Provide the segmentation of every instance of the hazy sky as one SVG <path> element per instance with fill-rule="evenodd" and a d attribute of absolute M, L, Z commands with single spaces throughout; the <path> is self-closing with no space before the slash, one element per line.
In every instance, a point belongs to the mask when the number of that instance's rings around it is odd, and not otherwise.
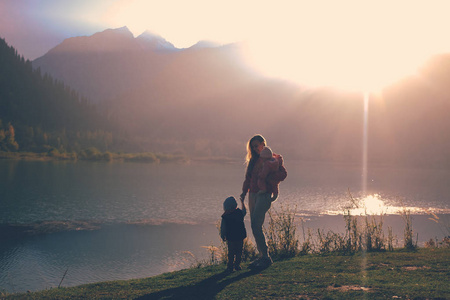
<path fill-rule="evenodd" d="M 316 0 L 312 1 L 294 0 L 290 1 L 238 0 L 217 1 L 212 0 L 44 0 L 0 0 L 0 35 L 22 55 L 31 60 L 43 55 L 50 49 L 69 37 L 92 34 L 106 29 L 126 26 L 137 36 L 147 29 L 160 35 L 180 49 L 188 47 L 201 40 L 211 40 L 221 43 L 246 42 L 249 61 L 266 73 L 312 84 L 330 84 L 346 88 L 365 89 L 377 89 L 385 84 L 411 73 L 433 53 L 450 52 L 450 40 L 447 33 L 450 28 L 450 1 L 393 1 L 334 0 L 326 1 Z"/>

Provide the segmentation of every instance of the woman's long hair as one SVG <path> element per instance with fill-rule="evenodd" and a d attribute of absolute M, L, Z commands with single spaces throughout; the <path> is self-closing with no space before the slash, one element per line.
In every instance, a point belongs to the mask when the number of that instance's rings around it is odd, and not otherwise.
<path fill-rule="evenodd" d="M 252 171 L 252 170 L 257 159 L 258 157 L 259 159 L 259 154 L 253 149 L 251 145 L 254 140 L 258 141 L 266 146 L 267 144 L 265 139 L 262 135 L 258 134 L 256 135 L 255 135 L 248 141 L 247 146 L 246 165 L 247 163 L 247 174 Z"/>

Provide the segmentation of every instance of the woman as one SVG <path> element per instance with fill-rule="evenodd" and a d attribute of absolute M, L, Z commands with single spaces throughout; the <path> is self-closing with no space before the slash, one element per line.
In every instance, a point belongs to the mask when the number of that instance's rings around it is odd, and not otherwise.
<path fill-rule="evenodd" d="M 260 158 L 260 154 L 263 148 L 267 145 L 265 138 L 261 135 L 255 135 L 247 142 L 247 154 L 246 159 L 247 167 L 244 184 L 240 198 L 243 202 L 248 191 L 249 194 L 248 203 L 250 215 L 252 232 L 256 243 L 260 258 L 253 263 L 252 266 L 261 267 L 267 267 L 273 263 L 268 253 L 268 249 L 262 228 L 264 221 L 266 212 L 271 208 L 271 195 L 267 192 L 259 192 L 258 183 L 258 175 L 262 168 L 263 161 Z"/>

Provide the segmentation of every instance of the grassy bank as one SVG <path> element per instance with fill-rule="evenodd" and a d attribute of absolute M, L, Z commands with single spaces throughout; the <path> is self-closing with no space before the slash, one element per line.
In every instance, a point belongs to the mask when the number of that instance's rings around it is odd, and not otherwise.
<path fill-rule="evenodd" d="M 143 279 L 97 283 L 68 288 L 58 288 L 32 293 L 3 295 L 2 299 L 363 299 L 450 299 L 450 286 L 448 282 L 450 275 L 450 250 L 446 248 L 422 248 L 415 251 L 398 250 L 391 252 L 375 252 L 350 255 L 306 255 L 278 261 L 265 270 L 253 271 L 247 268 L 230 274 L 224 273 L 225 265 L 216 265 L 173 272 Z"/>

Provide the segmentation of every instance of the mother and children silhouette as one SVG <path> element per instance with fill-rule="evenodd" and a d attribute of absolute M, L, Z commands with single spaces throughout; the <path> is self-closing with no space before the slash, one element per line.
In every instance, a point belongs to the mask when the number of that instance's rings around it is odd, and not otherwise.
<path fill-rule="evenodd" d="M 284 180 L 287 176 L 287 171 L 283 164 L 283 159 L 281 155 L 273 153 L 263 136 L 258 134 L 252 137 L 247 144 L 247 151 L 246 162 L 247 166 L 241 194 L 239 198 L 241 202 L 241 208 L 238 208 L 236 199 L 232 196 L 226 198 L 223 204 L 224 214 L 223 212 L 220 227 L 220 233 L 222 240 L 227 242 L 228 251 L 227 272 L 231 272 L 234 270 L 242 270 L 240 266 L 243 248 L 244 240 L 247 236 L 244 220 L 247 211 L 244 202 L 246 196 L 248 193 L 248 206 L 250 214 L 251 227 L 253 235 L 258 251 L 259 257 L 249 265 L 250 268 L 267 268 L 272 264 L 272 260 L 268 252 L 268 248 L 262 227 L 264 222 L 266 213 L 270 208 L 272 203 L 278 199 L 280 182 Z"/>

